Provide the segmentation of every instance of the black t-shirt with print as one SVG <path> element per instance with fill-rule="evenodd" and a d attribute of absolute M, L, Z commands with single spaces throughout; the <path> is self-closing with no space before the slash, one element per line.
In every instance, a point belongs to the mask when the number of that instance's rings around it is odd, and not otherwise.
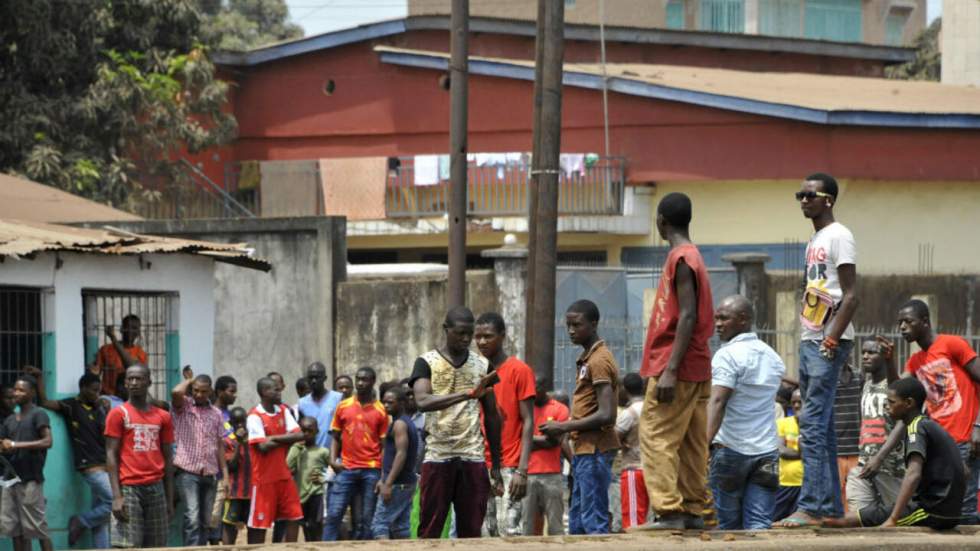
<path fill-rule="evenodd" d="M 17 442 L 35 441 L 41 439 L 41 432 L 44 427 L 50 428 L 49 417 L 43 409 L 35 406 L 19 418 L 18 414 L 11 415 L 5 419 L 0 430 L 0 438 L 7 439 Z M 18 449 L 5 456 L 9 461 L 22 482 L 44 482 L 43 471 L 47 450 L 32 450 Z"/>
<path fill-rule="evenodd" d="M 965 475 L 964 464 L 955 442 L 943 428 L 935 422 L 923 416 L 919 416 L 908 425 L 905 454 L 907 463 L 913 454 L 919 454 L 923 459 L 922 477 L 915 494 L 915 499 L 921 507 L 934 516 L 944 518 L 959 518 L 961 511 L 965 488 Z"/>
<path fill-rule="evenodd" d="M 106 457 L 104 431 L 106 414 L 98 404 L 91 406 L 85 405 L 77 398 L 70 398 L 59 401 L 61 412 L 67 423 L 72 447 L 74 466 L 77 471 L 106 464 Z"/>

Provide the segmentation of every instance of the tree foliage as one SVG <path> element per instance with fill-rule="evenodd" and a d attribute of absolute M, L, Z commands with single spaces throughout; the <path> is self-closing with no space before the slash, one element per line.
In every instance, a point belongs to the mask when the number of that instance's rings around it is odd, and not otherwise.
<path fill-rule="evenodd" d="M 104 202 L 123 206 L 133 192 L 146 189 L 144 185 L 156 179 L 173 180 L 184 176 L 173 161 L 184 152 L 196 153 L 233 139 L 236 127 L 234 117 L 222 111 L 228 86 L 217 78 L 202 36 L 202 19 L 194 0 L 5 0 L 0 3 L 0 129 L 0 171 L 14 173 Z"/>
<path fill-rule="evenodd" d="M 940 81 L 941 75 L 941 53 L 939 43 L 939 38 L 941 30 L 941 18 L 938 18 L 917 36 L 912 45 L 916 50 L 915 59 L 903 64 L 886 68 L 886 74 L 889 78 L 907 80 L 917 80 Z"/>
<path fill-rule="evenodd" d="M 279 41 L 303 37 L 303 27 L 288 22 L 288 8 L 284 0 L 198 0 L 198 5 L 205 18 L 204 34 L 209 43 L 221 50 L 243 51 Z"/>

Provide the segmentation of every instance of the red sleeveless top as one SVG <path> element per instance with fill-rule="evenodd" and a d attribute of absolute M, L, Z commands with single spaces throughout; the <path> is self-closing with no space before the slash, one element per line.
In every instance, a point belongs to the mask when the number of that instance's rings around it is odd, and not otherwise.
<path fill-rule="evenodd" d="M 665 262 L 657 291 L 644 346 L 644 360 L 639 373 L 644 377 L 659 376 L 667 366 L 676 334 L 679 312 L 679 305 L 675 290 L 674 278 L 678 262 L 682 259 L 694 271 L 698 303 L 696 322 L 688 349 L 678 369 L 677 380 L 692 382 L 703 382 L 711 379 L 711 354 L 707 343 L 714 332 L 713 307 L 709 276 L 702 257 L 696 246 L 691 243 L 672 248 Z"/>

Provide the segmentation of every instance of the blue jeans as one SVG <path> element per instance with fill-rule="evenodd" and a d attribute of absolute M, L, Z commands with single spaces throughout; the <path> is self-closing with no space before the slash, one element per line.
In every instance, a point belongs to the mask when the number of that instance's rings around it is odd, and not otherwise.
<path fill-rule="evenodd" d="M 575 455 L 572 462 L 574 481 L 568 518 L 569 534 L 608 534 L 610 529 L 608 490 L 611 478 L 611 466 L 616 451 L 611 452 Z"/>
<path fill-rule="evenodd" d="M 800 439 L 804 469 L 804 476 L 797 508 L 816 518 L 830 517 L 837 518 L 843 515 L 837 459 L 837 445 L 834 424 L 833 408 L 840 370 L 850 357 L 853 346 L 853 341 L 841 340 L 833 359 L 824 358 L 819 351 L 820 345 L 819 341 L 802 341 L 799 348 L 800 368 L 800 387 L 804 410 L 799 417 Z"/>
<path fill-rule="evenodd" d="M 361 469 L 346 469 L 340 472 L 330 484 L 329 497 L 327 505 L 327 514 L 323 534 L 323 541 L 337 541 L 339 534 L 339 527 L 347 508 L 355 494 L 360 494 L 363 498 L 363 507 L 359 522 L 359 526 L 353 527 L 352 538 L 358 540 L 371 540 L 371 526 L 374 515 L 376 500 L 375 487 L 380 477 L 380 469 L 361 468 Z"/>
<path fill-rule="evenodd" d="M 175 476 L 176 487 L 181 499 L 186 505 L 182 521 L 183 540 L 185 546 L 206 546 L 208 542 L 209 527 L 208 523 L 212 510 L 217 490 L 217 478 L 213 476 L 202 476 L 178 469 Z"/>
<path fill-rule="evenodd" d="M 92 531 L 93 545 L 94 549 L 109 549 L 109 520 L 113 497 L 108 473 L 104 471 L 91 471 L 86 473 L 82 473 L 82 477 L 89 486 L 92 496 L 92 508 L 78 516 L 80 523 Z"/>
<path fill-rule="evenodd" d="M 712 452 L 710 462 L 709 483 L 715 502 L 719 530 L 764 530 L 770 528 L 776 501 L 776 493 L 778 486 L 778 452 L 774 451 L 758 455 L 745 455 L 728 448 L 718 448 Z"/>
<path fill-rule="evenodd" d="M 387 503 L 382 500 L 378 500 L 372 524 L 373 539 L 408 539 L 410 535 L 410 520 L 414 493 L 416 484 L 414 482 L 409 484 L 393 484 L 391 500 Z"/>
<path fill-rule="evenodd" d="M 968 477 L 966 481 L 966 486 L 962 510 L 962 518 L 959 524 L 969 525 L 978 524 L 978 518 L 977 512 L 978 502 L 977 498 L 978 488 L 978 477 L 980 477 L 980 458 L 971 458 L 971 442 L 965 442 L 957 445 L 962 459 L 966 465 L 968 470 Z"/>

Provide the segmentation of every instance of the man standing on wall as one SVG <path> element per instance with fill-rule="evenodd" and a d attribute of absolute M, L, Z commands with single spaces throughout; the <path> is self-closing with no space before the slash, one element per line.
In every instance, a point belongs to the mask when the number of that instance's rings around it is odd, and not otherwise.
<path fill-rule="evenodd" d="M 411 379 L 418 409 L 426 414 L 427 441 L 421 480 L 421 505 L 418 538 L 435 539 L 440 537 L 450 506 L 456 511 L 456 531 L 459 538 L 480 537 L 490 491 L 490 484 L 484 461 L 484 438 L 481 431 L 481 405 L 483 413 L 483 421 L 490 446 L 494 484 L 502 485 L 500 470 L 500 421 L 494 397 L 489 388 L 499 378 L 496 373 L 488 373 L 488 360 L 469 350 L 474 334 L 475 318 L 468 308 L 460 306 L 449 310 L 443 323 L 444 343 L 440 348 L 427 352 L 416 360 Z"/>
<path fill-rule="evenodd" d="M 685 194 L 671 193 L 663 197 L 657 208 L 656 226 L 660 235 L 671 246 L 662 271 L 647 334 L 640 374 L 649 378 L 640 426 L 640 444 L 645 482 L 652 509 L 659 519 L 645 525 L 649 529 L 666 529 L 701 528 L 704 524 L 702 517 L 707 496 L 707 404 L 711 389 L 711 358 L 708 342 L 713 332 L 713 303 L 707 268 L 699 251 L 689 237 L 689 227 L 692 217 L 692 203 Z"/>
<path fill-rule="evenodd" d="M 854 330 L 851 322 L 858 305 L 856 294 L 856 247 L 853 235 L 846 227 L 835 221 L 833 211 L 838 195 L 838 182 L 828 174 L 815 173 L 805 179 L 796 195 L 804 216 L 811 220 L 815 231 L 806 249 L 805 284 L 801 316 L 802 332 L 799 354 L 800 364 L 800 388 L 803 401 L 804 415 L 799 419 L 804 476 L 796 512 L 779 522 L 779 526 L 788 528 L 820 525 L 822 518 L 840 518 L 843 514 L 840 487 L 833 408 L 840 370 L 850 357 L 853 346 Z"/>
<path fill-rule="evenodd" d="M 527 486 L 528 464 L 532 446 L 531 441 L 534 432 L 533 419 L 533 403 L 535 395 L 535 383 L 534 374 L 530 367 L 515 356 L 508 357 L 503 348 L 506 332 L 504 320 L 496 312 L 488 312 L 481 315 L 477 320 L 475 328 L 475 338 L 478 349 L 490 365 L 490 370 L 496 372 L 500 379 L 494 388 L 494 396 L 501 419 L 501 450 L 502 454 L 504 493 L 496 509 L 499 535 L 510 536 L 521 535 L 522 505 Z M 497 499 L 491 495 L 490 500 Z"/>

